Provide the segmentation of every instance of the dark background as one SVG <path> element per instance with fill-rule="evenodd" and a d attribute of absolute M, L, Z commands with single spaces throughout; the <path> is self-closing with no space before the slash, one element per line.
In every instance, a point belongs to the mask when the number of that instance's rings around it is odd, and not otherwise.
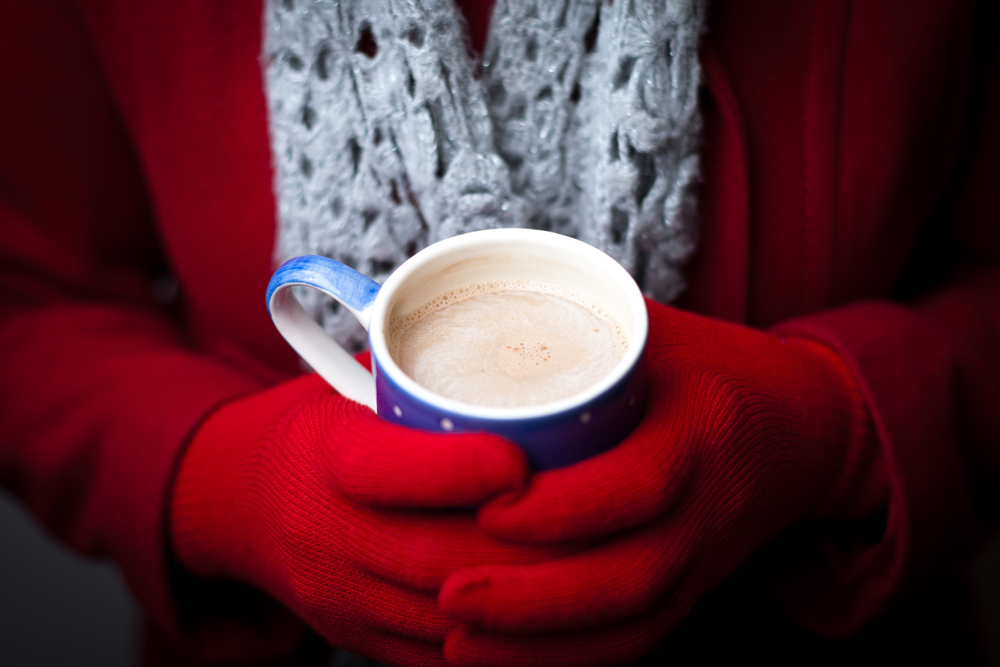
<path fill-rule="evenodd" d="M 142 615 L 113 563 L 84 558 L 70 551 L 45 532 L 16 499 L 0 488 L 0 665 L 7 667 L 132 667 L 137 663 Z"/>

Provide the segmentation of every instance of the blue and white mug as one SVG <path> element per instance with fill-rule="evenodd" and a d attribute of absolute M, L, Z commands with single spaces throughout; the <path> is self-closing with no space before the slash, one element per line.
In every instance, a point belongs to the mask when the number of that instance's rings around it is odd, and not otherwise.
<path fill-rule="evenodd" d="M 631 276 L 613 258 L 581 241 L 549 232 L 521 229 L 498 229 L 468 233 L 432 244 L 403 263 L 382 285 L 338 262 L 324 257 L 304 256 L 289 260 L 276 271 L 267 289 L 267 305 L 275 326 L 301 357 L 341 394 L 373 408 L 385 421 L 436 432 L 492 432 L 522 446 L 536 471 L 566 466 L 607 450 L 625 438 L 640 421 L 644 407 L 644 355 L 648 334 L 648 317 L 643 296 Z M 535 281 L 549 284 L 584 297 L 607 311 L 621 326 L 629 344 L 620 362 L 599 382 L 572 396 L 541 405 L 518 407 L 490 407 L 469 404 L 434 394 L 405 374 L 390 355 L 386 335 L 391 320 L 413 312 L 439 295 L 468 285 L 499 280 Z M 373 370 L 372 374 L 328 336 L 302 308 L 291 288 L 302 284 L 330 295 L 353 313 L 369 333 Z"/>

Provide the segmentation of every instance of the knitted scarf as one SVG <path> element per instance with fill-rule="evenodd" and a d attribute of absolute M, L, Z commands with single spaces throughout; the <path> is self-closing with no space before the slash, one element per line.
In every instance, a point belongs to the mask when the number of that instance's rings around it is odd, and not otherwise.
<path fill-rule="evenodd" d="M 451 0 L 266 0 L 263 58 L 278 206 L 277 260 L 304 254 L 327 255 L 381 281 L 405 259 L 434 241 L 469 231 L 499 227 L 533 227 L 575 236 L 617 258 L 650 297 L 672 301 L 684 287 L 681 269 L 698 241 L 694 187 L 699 177 L 698 40 L 704 24 L 705 0 L 496 0 L 483 58 L 471 58 L 463 18 Z M 350 314 L 311 290 L 298 296 L 325 329 L 350 349 L 362 349 L 367 337 Z"/>

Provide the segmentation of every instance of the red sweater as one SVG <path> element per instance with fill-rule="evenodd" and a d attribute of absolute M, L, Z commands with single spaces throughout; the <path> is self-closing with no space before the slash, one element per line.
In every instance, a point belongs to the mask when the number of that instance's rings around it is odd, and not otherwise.
<path fill-rule="evenodd" d="M 81 552 L 114 557 L 140 600 L 160 624 L 179 632 L 168 574 L 165 516 L 173 473 L 187 437 L 216 405 L 298 373 L 296 358 L 268 320 L 263 294 L 272 270 L 275 206 L 261 70 L 261 6 L 243 1 L 139 3 L 117 0 L 8 3 L 0 27 L 0 69 L 5 96 L 0 121 L 0 482 L 17 493 L 52 531 Z M 846 358 L 861 385 L 880 438 L 890 480 L 884 534 L 874 546 L 833 552 L 790 606 L 800 622 L 829 633 L 850 632 L 873 618 L 891 596 L 960 556 L 982 528 L 983 511 L 995 507 L 1000 470 L 1000 192 L 1000 67 L 996 55 L 997 11 L 987 2 L 978 18 L 969 3 L 845 3 L 832 0 L 776 0 L 765 10 L 759 3 L 712 1 L 701 59 L 705 70 L 702 235 L 680 306 L 711 316 L 761 327 L 779 325 L 827 341 Z M 176 278 L 180 294 L 166 304 L 161 297 L 168 275 Z M 485 11 L 469 12 L 473 31 L 482 34 Z"/>

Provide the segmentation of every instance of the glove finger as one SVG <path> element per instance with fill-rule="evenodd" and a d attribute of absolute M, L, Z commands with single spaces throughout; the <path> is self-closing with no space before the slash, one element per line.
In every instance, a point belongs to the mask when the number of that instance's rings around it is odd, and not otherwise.
<path fill-rule="evenodd" d="M 611 667 L 631 664 L 645 655 L 675 626 L 684 618 L 693 605 L 693 600 L 673 599 L 658 606 L 650 612 L 623 623 L 584 632 L 534 636 L 502 634 L 478 630 L 470 626 L 460 625 L 449 634 L 444 646 L 444 655 L 450 667 Z"/>
<path fill-rule="evenodd" d="M 482 532 L 472 514 L 468 512 L 450 512 L 420 513 L 398 510 L 370 510 L 354 525 L 357 566 L 373 576 L 413 589 L 436 593 L 445 579 L 457 570 L 486 564 L 511 565 L 530 565 L 565 557 L 579 550 L 578 546 L 538 546 L 507 543 L 495 540 Z"/>
<path fill-rule="evenodd" d="M 341 644 L 343 639 L 362 629 L 375 631 L 403 642 L 435 643 L 440 644 L 455 625 L 454 621 L 445 617 L 439 608 L 433 595 L 407 589 L 360 573 L 332 587 L 310 587 L 298 592 L 298 600 L 312 624 L 319 629 L 328 628 L 335 634 L 335 643 Z M 342 600 L 367 600 L 367 604 L 351 609 L 351 613 L 346 615 L 340 605 Z M 354 628 L 345 628 L 345 618 L 349 618 Z M 332 590 L 338 591 L 337 595 L 331 595 Z"/>
<path fill-rule="evenodd" d="M 502 539 L 523 542 L 550 542 L 606 536 L 643 524 L 667 511 L 685 491 L 696 475 L 698 464 L 696 449 L 688 443 L 699 435 L 690 430 L 689 424 L 696 423 L 678 396 L 680 389 L 667 382 L 652 378 L 649 391 L 655 395 L 646 416 L 634 432 L 623 443 L 604 453 L 574 465 L 533 475 L 523 490 L 499 496 L 479 509 L 479 520 L 484 530 Z"/>
<path fill-rule="evenodd" d="M 647 529 L 564 559 L 526 566 L 506 566 L 488 565 L 458 571 L 445 581 L 438 598 L 441 609 L 450 618 L 482 628 L 509 633 L 569 632 L 598 627 L 628 619 L 648 611 L 684 576 L 692 560 L 692 550 L 685 539 L 673 540 L 674 531 Z"/>
<path fill-rule="evenodd" d="M 518 447 L 496 436 L 485 434 L 433 434 L 388 423 L 360 404 L 338 397 L 329 401 L 328 426 L 324 431 L 320 449 L 332 485 L 340 492 L 356 501 L 374 505 L 412 507 L 473 507 L 500 493 L 521 489 L 529 473 L 527 459 Z"/>
<path fill-rule="evenodd" d="M 350 566 L 409 589 L 436 592 L 446 577 L 457 569 L 488 563 L 521 563 L 538 562 L 567 552 L 565 546 L 541 547 L 501 543 L 482 532 L 470 511 L 424 511 L 374 508 L 357 503 L 334 492 L 327 484 L 319 461 L 311 457 L 287 458 L 268 465 L 268 469 L 295 470 L 298 487 L 285 487 L 281 505 L 263 522 L 256 517 L 263 543 L 286 545 L 288 562 L 297 562 L 311 555 L 306 570 L 312 577 L 321 578 L 337 564 Z M 240 575 L 268 591 L 281 586 L 281 577 L 255 580 L 256 573 L 272 571 L 272 567 L 255 564 L 250 553 L 250 563 Z M 312 436 L 303 425 L 315 424 L 315 420 L 298 419 L 293 415 L 289 428 L 295 427 L 299 438 L 311 441 Z M 306 413 L 320 404 L 314 402 L 299 412 Z M 275 452 L 286 452 L 288 448 L 274 447 Z M 331 562 L 322 562 L 324 555 Z"/>

